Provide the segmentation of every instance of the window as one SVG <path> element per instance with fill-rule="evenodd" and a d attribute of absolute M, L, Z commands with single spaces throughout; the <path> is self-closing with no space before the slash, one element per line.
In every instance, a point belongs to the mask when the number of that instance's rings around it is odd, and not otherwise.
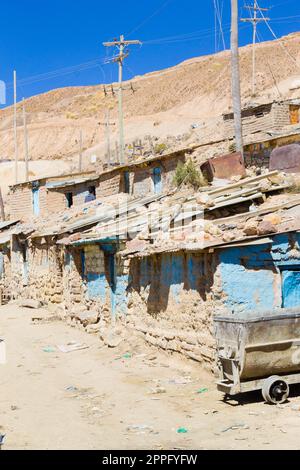
<path fill-rule="evenodd" d="M 157 194 L 161 194 L 162 192 L 162 179 L 161 168 L 159 167 L 157 167 L 153 169 L 153 173 L 152 177 L 154 186 L 154 193 Z"/>
<path fill-rule="evenodd" d="M 129 172 L 127 171 L 125 171 L 123 175 L 124 181 L 124 192 L 127 194 L 131 193 L 130 192 L 130 179 Z"/>
<path fill-rule="evenodd" d="M 73 194 L 72 192 L 68 192 L 67 194 L 66 192 L 67 206 L 69 208 L 71 208 L 73 205 Z"/>
<path fill-rule="evenodd" d="M 300 307 L 300 270 L 296 267 L 282 269 L 281 273 L 282 277 L 282 308 L 287 308 Z"/>
<path fill-rule="evenodd" d="M 85 198 L 85 203 L 86 203 L 96 200 L 96 187 L 94 186 L 90 186 L 88 189 L 88 193 L 86 197 Z"/>

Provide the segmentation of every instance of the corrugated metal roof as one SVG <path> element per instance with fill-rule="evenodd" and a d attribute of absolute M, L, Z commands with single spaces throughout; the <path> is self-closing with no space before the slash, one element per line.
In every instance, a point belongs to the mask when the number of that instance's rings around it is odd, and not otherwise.
<path fill-rule="evenodd" d="M 47 183 L 46 186 L 47 189 L 52 190 L 68 187 L 76 185 L 85 183 L 91 181 L 91 182 L 96 180 L 100 177 L 96 176 L 98 177 L 93 176 L 95 177 L 83 178 L 79 178 L 77 179 L 60 181 Z"/>
<path fill-rule="evenodd" d="M 15 220 L 13 221 L 6 221 L 0 222 L 0 230 L 2 230 L 13 225 L 16 225 L 19 221 L 20 220 Z"/>

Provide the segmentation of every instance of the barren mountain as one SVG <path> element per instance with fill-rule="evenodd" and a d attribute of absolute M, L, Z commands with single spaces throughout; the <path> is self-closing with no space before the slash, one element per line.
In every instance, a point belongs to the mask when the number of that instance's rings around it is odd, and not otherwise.
<path fill-rule="evenodd" d="M 191 59 L 171 68 L 137 77 L 131 80 L 134 92 L 125 83 L 124 100 L 126 142 L 149 135 L 164 138 L 169 135 L 177 136 L 191 131 L 191 124 L 197 124 L 199 134 L 204 138 L 222 136 L 222 128 L 217 124 L 221 114 L 230 108 L 231 96 L 230 51 Z M 103 159 L 105 151 L 105 129 L 104 124 L 106 108 L 110 108 L 111 120 L 116 122 L 111 131 L 112 145 L 117 140 L 117 97 L 110 94 L 106 97 L 102 85 L 93 87 L 75 87 L 58 89 L 26 100 L 29 124 L 29 136 L 30 156 L 32 160 L 69 160 L 71 166 L 76 164 L 79 146 L 79 136 L 82 129 L 85 153 L 85 165 L 90 164 L 90 154 L 97 155 L 98 160 Z M 255 102 L 300 96 L 299 70 L 300 66 L 300 32 L 281 38 L 280 40 L 261 43 L 257 47 L 257 94 Z M 9 107 L 0 111 L 0 160 L 10 160 L 14 158 L 13 123 L 13 108 Z M 241 75 L 243 104 L 248 103 L 251 99 L 251 69 L 252 63 L 251 46 L 240 48 Z M 18 109 L 18 132 L 20 160 L 24 154 L 21 103 Z M 117 83 L 113 87 L 117 92 Z"/>

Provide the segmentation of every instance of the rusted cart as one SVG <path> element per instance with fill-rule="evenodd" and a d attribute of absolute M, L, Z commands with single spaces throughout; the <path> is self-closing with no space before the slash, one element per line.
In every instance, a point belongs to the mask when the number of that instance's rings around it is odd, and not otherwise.
<path fill-rule="evenodd" d="M 241 393 L 257 390 L 261 390 L 265 401 L 272 404 L 280 404 L 286 401 L 289 395 L 289 385 L 300 383 L 300 307 L 296 309 L 280 309 L 269 312 L 250 312 L 233 315 L 229 317 L 215 317 L 214 321 L 217 344 L 217 355 L 220 378 L 217 384 L 218 390 L 230 396 L 234 396 Z"/>

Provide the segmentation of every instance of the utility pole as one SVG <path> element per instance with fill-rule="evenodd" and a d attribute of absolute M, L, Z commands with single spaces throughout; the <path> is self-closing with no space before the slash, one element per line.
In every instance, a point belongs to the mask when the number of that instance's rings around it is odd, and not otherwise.
<path fill-rule="evenodd" d="M 105 126 L 106 143 L 107 151 L 107 161 L 109 168 L 111 167 L 112 157 L 111 148 L 110 129 L 111 126 L 115 126 L 116 125 L 114 122 L 110 122 L 110 112 L 108 108 L 106 111 L 105 118 L 105 122 L 99 124 Z"/>
<path fill-rule="evenodd" d="M 123 90 L 122 86 L 123 82 L 123 66 L 124 60 L 128 57 L 129 53 L 126 49 L 128 45 L 141 45 L 141 41 L 137 40 L 126 41 L 123 35 L 121 35 L 119 40 L 115 40 L 111 42 L 106 42 L 102 44 L 106 47 L 117 47 L 119 51 L 119 55 L 111 61 L 119 63 L 119 129 L 120 151 L 120 163 L 123 164 L 125 163 L 124 152 L 124 129 L 123 106 Z"/>
<path fill-rule="evenodd" d="M 80 130 L 79 145 L 79 173 L 83 172 L 82 171 L 83 152 L 83 135 L 82 130 Z"/>
<path fill-rule="evenodd" d="M 27 124 L 27 120 L 25 104 L 25 98 L 23 98 L 23 118 L 24 138 L 24 150 L 25 170 L 25 177 L 26 183 L 29 179 L 29 154 L 28 139 Z"/>
<path fill-rule="evenodd" d="M 236 144 L 236 150 L 242 153 L 243 157 L 243 144 L 242 127 L 241 104 L 240 70 L 239 65 L 238 33 L 238 4 L 237 0 L 231 0 L 231 57 L 232 79 L 232 94 L 234 117 L 235 136 Z"/>
<path fill-rule="evenodd" d="M 18 145 L 17 124 L 17 74 L 15 70 L 14 73 L 14 122 L 14 135 L 15 155 L 15 182 L 17 185 L 18 181 Z"/>
<path fill-rule="evenodd" d="M 259 8 L 258 0 L 254 0 L 253 6 L 245 6 L 248 10 L 249 8 L 250 18 L 242 18 L 241 21 L 243 22 L 252 23 L 253 29 L 253 35 L 252 58 L 252 96 L 255 96 L 256 88 L 256 50 L 257 28 L 257 24 L 265 20 L 264 18 L 258 18 L 258 12 L 263 11 L 269 11 L 269 8 Z M 252 18 L 251 11 L 253 11 L 253 16 Z M 266 20 L 269 20 L 267 17 Z"/>

